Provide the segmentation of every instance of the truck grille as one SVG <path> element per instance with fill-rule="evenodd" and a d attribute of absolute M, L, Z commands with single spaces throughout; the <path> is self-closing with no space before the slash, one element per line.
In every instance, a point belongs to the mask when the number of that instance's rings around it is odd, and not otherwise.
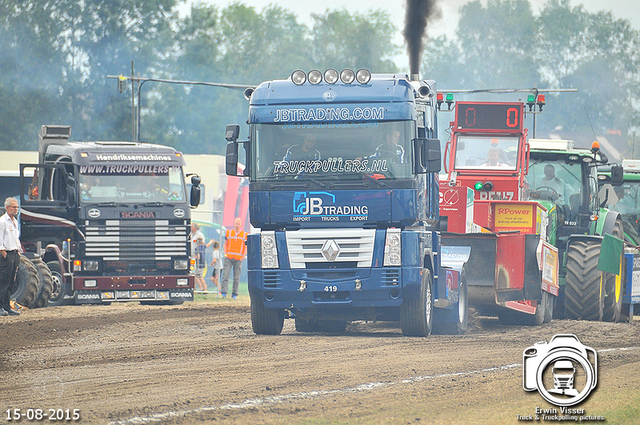
<path fill-rule="evenodd" d="M 138 261 L 153 260 L 157 261 L 170 260 L 174 257 L 187 257 L 188 227 L 183 220 L 178 224 L 170 224 L 168 220 L 138 220 L 134 221 L 120 220 L 106 220 L 105 222 L 89 221 L 86 228 L 86 243 L 85 248 L 87 257 L 101 257 L 105 260 L 123 260 Z"/>
<path fill-rule="evenodd" d="M 310 230 L 286 231 L 287 248 L 289 255 L 291 269 L 318 268 L 318 264 L 311 263 L 324 263 L 336 266 L 344 266 L 371 267 L 373 255 L 375 233 L 375 229 L 314 229 Z"/>

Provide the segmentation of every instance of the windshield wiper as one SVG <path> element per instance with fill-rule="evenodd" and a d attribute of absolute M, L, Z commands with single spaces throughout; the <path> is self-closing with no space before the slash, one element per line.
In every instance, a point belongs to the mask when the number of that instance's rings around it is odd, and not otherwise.
<path fill-rule="evenodd" d="M 325 188 L 327 186 L 326 183 L 320 181 L 306 174 L 299 174 L 294 178 L 298 180 L 303 179 L 313 182 L 320 186 L 321 188 Z"/>
<path fill-rule="evenodd" d="M 128 204 L 121 204 L 111 201 L 107 202 L 102 202 L 94 204 L 97 206 L 101 206 L 120 207 L 127 207 L 130 205 Z"/>
<path fill-rule="evenodd" d="M 165 206 L 174 207 L 175 205 L 176 204 L 171 204 L 165 203 L 158 201 L 154 202 L 149 202 L 136 205 L 138 207 L 160 207 Z"/>

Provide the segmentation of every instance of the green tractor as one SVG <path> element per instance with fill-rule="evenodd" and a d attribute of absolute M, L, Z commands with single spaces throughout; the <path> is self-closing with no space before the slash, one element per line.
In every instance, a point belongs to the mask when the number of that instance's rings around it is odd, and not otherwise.
<path fill-rule="evenodd" d="M 624 228 L 624 238 L 626 242 L 636 247 L 640 245 L 640 160 L 628 160 L 624 159 L 622 165 L 624 170 L 621 184 L 612 184 L 612 170 L 609 168 L 600 169 L 598 173 L 599 185 L 600 189 L 599 194 L 600 198 L 606 207 L 619 213 L 623 222 Z"/>
<path fill-rule="evenodd" d="M 560 271 L 560 292 L 553 316 L 573 319 L 615 321 L 621 320 L 623 307 L 622 302 L 623 285 L 621 275 L 624 229 L 620 213 L 605 208 L 599 193 L 597 168 L 608 163 L 608 159 L 595 143 L 591 150 L 575 148 L 572 141 L 530 139 L 530 162 L 527 179 L 530 190 L 529 196 L 533 200 L 537 200 L 549 209 L 549 223 L 548 227 L 549 241 L 557 247 L 562 263 Z M 619 166 L 612 166 L 617 171 L 610 174 L 614 177 L 612 184 L 620 184 L 622 174 Z"/>

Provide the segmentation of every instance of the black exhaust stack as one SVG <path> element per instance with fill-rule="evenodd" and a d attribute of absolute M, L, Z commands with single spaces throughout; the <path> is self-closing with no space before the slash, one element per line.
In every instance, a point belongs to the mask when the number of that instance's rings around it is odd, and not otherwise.
<path fill-rule="evenodd" d="M 419 74 L 421 55 L 424 43 L 423 43 L 426 33 L 427 22 L 432 18 L 438 18 L 442 15 L 440 11 L 436 6 L 436 0 L 406 0 L 405 28 L 402 33 L 406 42 L 409 56 L 410 79 L 417 82 L 420 78 Z"/>

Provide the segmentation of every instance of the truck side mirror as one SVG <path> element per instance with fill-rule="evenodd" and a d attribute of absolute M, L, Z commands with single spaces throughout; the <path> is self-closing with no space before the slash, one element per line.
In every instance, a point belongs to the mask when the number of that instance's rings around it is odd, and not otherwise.
<path fill-rule="evenodd" d="M 623 166 L 619 165 L 613 165 L 611 168 L 611 184 L 614 186 L 621 186 L 623 183 Z"/>
<path fill-rule="evenodd" d="M 202 180 L 200 176 L 194 175 L 191 178 L 190 201 L 190 206 L 195 209 L 200 203 L 201 193 L 201 189 L 200 184 Z"/>
<path fill-rule="evenodd" d="M 226 126 L 225 133 L 225 139 L 230 142 L 234 142 L 238 139 L 240 131 L 240 126 L 237 124 L 230 124 Z"/>
<path fill-rule="evenodd" d="M 423 165 L 429 173 L 438 173 L 441 169 L 441 165 L 442 159 L 440 143 L 439 139 L 423 139 L 422 156 L 422 163 Z"/>
<path fill-rule="evenodd" d="M 238 154 L 238 144 L 234 141 L 227 144 L 226 151 L 226 175 L 233 176 L 237 176 Z"/>

